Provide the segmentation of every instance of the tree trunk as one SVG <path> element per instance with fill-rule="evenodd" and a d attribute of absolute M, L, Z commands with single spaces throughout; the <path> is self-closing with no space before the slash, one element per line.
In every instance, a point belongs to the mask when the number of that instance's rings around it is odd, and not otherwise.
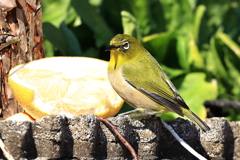
<path fill-rule="evenodd" d="M 0 80 L 1 88 L 1 98 L 0 111 L 1 117 L 6 118 L 16 113 L 24 111 L 18 104 L 15 100 L 9 87 L 7 79 L 8 75 L 10 69 L 19 64 L 23 64 L 31 61 L 39 59 L 44 57 L 43 43 L 42 24 L 42 11 L 40 3 L 40 0 L 1 0 L 0 3 L 0 49 L 1 53 L 0 62 L 0 72 L 1 82 Z"/>

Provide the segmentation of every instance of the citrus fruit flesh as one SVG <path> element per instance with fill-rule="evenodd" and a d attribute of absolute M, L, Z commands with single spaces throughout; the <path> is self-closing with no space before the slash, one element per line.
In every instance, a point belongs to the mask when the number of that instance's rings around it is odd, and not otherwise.
<path fill-rule="evenodd" d="M 107 73 L 108 62 L 93 58 L 73 57 L 55 57 L 51 58 L 46 58 L 31 62 L 23 65 L 19 65 L 13 68 L 9 73 L 8 81 L 14 96 L 18 102 L 26 112 L 36 119 L 42 118 L 43 116 L 60 114 L 71 115 L 92 114 L 106 118 L 114 116 L 120 109 L 124 101 L 118 95 L 111 86 L 108 80 Z"/>
<path fill-rule="evenodd" d="M 11 116 L 6 119 L 5 120 L 5 121 L 9 120 L 14 121 L 34 121 L 35 119 L 28 114 L 24 112 L 20 112 L 20 113 L 15 114 Z"/>

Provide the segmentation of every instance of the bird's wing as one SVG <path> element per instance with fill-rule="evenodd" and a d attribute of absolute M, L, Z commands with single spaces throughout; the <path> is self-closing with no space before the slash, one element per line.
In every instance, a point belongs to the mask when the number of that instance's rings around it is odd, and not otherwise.
<path fill-rule="evenodd" d="M 160 73 L 162 73 L 159 77 L 159 83 L 156 83 L 156 81 L 151 81 L 151 75 L 149 75 L 149 81 L 143 80 L 141 78 L 142 75 L 137 75 L 136 76 L 137 72 L 134 72 L 134 79 L 129 80 L 131 79 L 126 75 L 130 75 L 132 73 L 130 73 L 123 75 L 126 81 L 133 87 L 157 103 L 164 106 L 182 116 L 183 116 L 182 110 L 179 106 L 189 109 L 188 107 L 181 97 L 178 93 L 173 85 L 166 75 L 162 72 Z M 131 68 L 125 67 L 123 72 L 131 72 L 132 70 Z"/>

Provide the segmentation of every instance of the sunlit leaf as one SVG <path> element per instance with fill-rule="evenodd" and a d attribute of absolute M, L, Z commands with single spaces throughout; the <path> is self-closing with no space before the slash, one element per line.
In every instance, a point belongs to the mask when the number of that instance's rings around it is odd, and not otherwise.
<path fill-rule="evenodd" d="M 64 21 L 65 23 L 65 24 L 69 25 L 67 24 L 73 23 L 77 24 L 76 19 L 78 19 L 78 25 L 82 24 L 79 22 L 81 22 L 80 17 L 76 12 L 73 7 L 70 7 L 66 13 L 66 17 Z"/>
<path fill-rule="evenodd" d="M 199 5 L 196 10 L 195 13 L 194 17 L 193 30 L 194 38 L 197 42 L 198 40 L 198 38 L 199 30 L 202 18 L 206 9 L 207 8 L 203 5 Z"/>
<path fill-rule="evenodd" d="M 180 35 L 177 38 L 177 45 L 176 43 L 177 47 L 176 45 L 178 60 L 178 61 L 181 67 L 186 70 L 189 70 L 190 68 L 191 63 L 188 62 L 189 50 L 189 38 L 188 36 Z"/>
<path fill-rule="evenodd" d="M 149 36 L 143 37 L 142 42 L 143 40 L 144 45 L 148 50 L 151 54 L 153 54 L 158 61 L 162 61 L 164 58 L 167 52 L 167 49 L 169 46 L 170 41 L 174 38 L 175 34 L 174 32 L 167 32 L 163 33 L 155 34 Z"/>
<path fill-rule="evenodd" d="M 140 39 L 139 40 L 140 37 L 138 36 L 139 32 L 138 25 L 136 21 L 135 17 L 128 12 L 126 11 L 122 11 L 121 13 L 122 19 L 123 33 L 126 34 L 131 35 L 137 38 L 138 38 L 139 41 Z"/>
<path fill-rule="evenodd" d="M 199 117 L 203 119 L 206 118 L 206 110 L 204 106 L 203 105 L 204 101 L 208 100 L 212 100 L 216 99 L 218 94 L 218 90 L 216 80 L 211 80 L 213 81 L 209 82 L 206 80 L 206 74 L 201 72 L 196 72 L 198 73 L 191 73 L 186 75 L 183 82 L 179 88 L 178 89 L 179 92 L 182 97 L 194 113 L 196 113 Z"/>
<path fill-rule="evenodd" d="M 54 0 L 41 0 L 41 2 L 43 9 L 43 16 L 42 21 L 45 22 L 49 22 L 54 25 L 54 26 L 59 27 L 60 25 L 67 17 L 68 10 L 70 6 L 70 0 L 58 0 L 56 4 L 56 1 Z"/>
<path fill-rule="evenodd" d="M 198 69 L 203 69 L 204 67 L 204 63 L 203 58 L 200 54 L 198 48 L 198 47 L 195 40 L 193 36 L 194 35 L 190 33 L 189 36 L 190 39 L 189 44 L 189 57 L 188 57 L 189 59 L 188 60 L 190 64 L 194 64 L 192 65 Z"/>
<path fill-rule="evenodd" d="M 150 31 L 153 26 L 151 14 L 151 8 L 150 4 L 154 2 L 153 1 L 145 0 L 142 1 L 136 0 L 131 2 L 130 4 L 134 4 L 130 6 L 132 7 L 131 8 L 132 14 L 136 19 L 136 21 L 139 27 L 138 30 L 137 38 L 141 39 L 142 38 L 138 36 L 145 35 L 148 35 Z M 141 32 L 141 35 L 140 34 Z"/>
<path fill-rule="evenodd" d="M 232 40 L 224 33 L 220 32 L 222 33 L 218 33 L 217 35 L 225 45 L 227 45 L 240 59 L 240 46 Z"/>

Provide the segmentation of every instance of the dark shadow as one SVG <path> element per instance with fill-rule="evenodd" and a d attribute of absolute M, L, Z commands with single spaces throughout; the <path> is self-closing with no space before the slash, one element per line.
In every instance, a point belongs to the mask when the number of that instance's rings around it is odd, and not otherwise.
<path fill-rule="evenodd" d="M 195 157 L 181 145 L 171 133 L 162 125 L 162 131 L 160 135 L 160 140 L 159 145 L 160 143 L 160 149 L 159 153 L 161 153 L 160 157 L 158 158 L 165 159 L 175 159 L 178 157 L 179 160 L 184 159 L 197 160 L 197 158 Z M 202 146 L 200 142 L 200 133 L 196 126 L 192 124 L 187 120 L 181 119 L 182 118 L 178 118 L 168 123 L 178 135 L 181 138 L 197 152 L 206 158 L 209 159 L 209 157 L 207 153 Z"/>
<path fill-rule="evenodd" d="M 230 123 L 228 122 L 226 123 L 225 136 L 226 140 L 224 144 L 225 151 L 224 155 L 226 159 L 231 160 L 233 160 L 234 152 L 234 138 L 233 131 L 232 132 L 233 128 L 230 127 Z"/>
<path fill-rule="evenodd" d="M 200 136 L 200 130 L 199 130 L 195 127 L 194 131 L 195 130 L 198 134 L 198 137 L 197 137 L 195 146 L 193 148 L 194 150 L 203 156 L 208 159 L 210 159 L 210 158 L 206 151 L 203 147 L 201 143 Z"/>
<path fill-rule="evenodd" d="M 127 124 L 129 125 L 127 130 L 126 135 L 123 135 L 124 137 L 132 147 L 133 147 L 137 154 L 138 154 L 138 148 L 139 150 L 138 145 L 139 139 L 140 139 L 136 131 L 134 130 L 135 128 L 132 124 L 132 123 Z M 124 155 L 127 155 L 123 158 L 128 159 L 126 158 L 131 159 L 132 159 L 132 155 L 131 154 L 124 144 L 120 141 L 119 142 L 121 146 L 121 147 L 125 148 L 124 153 Z M 115 134 L 112 132 L 111 130 L 112 134 Z"/>
<path fill-rule="evenodd" d="M 100 125 L 101 124 L 99 124 L 98 135 L 97 133 L 98 137 L 95 139 L 97 139 L 95 143 L 96 143 L 96 147 L 95 151 L 98 151 L 96 152 L 95 153 L 94 158 L 101 160 L 102 159 L 106 159 L 107 157 L 107 138 Z M 100 123 L 102 122 L 98 122 Z"/>
<path fill-rule="evenodd" d="M 0 158 L 4 160 L 6 159 L 4 155 L 3 154 L 2 150 L 0 148 Z M 0 133 L 0 137 L 2 141 L 2 135 Z"/>
<path fill-rule="evenodd" d="M 64 116 L 63 115 L 61 126 L 61 132 L 60 130 L 61 134 L 60 139 L 61 139 L 60 146 L 60 157 L 63 158 L 74 158 L 73 155 L 73 148 L 74 142 L 71 130 L 69 129 L 69 125 L 68 118 Z"/>
<path fill-rule="evenodd" d="M 24 124 L 22 125 L 28 125 L 29 127 L 26 134 L 25 134 L 21 149 L 23 154 L 21 157 L 26 158 L 37 158 L 38 154 L 37 156 L 37 151 L 34 138 L 33 137 L 33 128 L 32 126 L 34 122 L 26 121 L 22 123 Z"/>

